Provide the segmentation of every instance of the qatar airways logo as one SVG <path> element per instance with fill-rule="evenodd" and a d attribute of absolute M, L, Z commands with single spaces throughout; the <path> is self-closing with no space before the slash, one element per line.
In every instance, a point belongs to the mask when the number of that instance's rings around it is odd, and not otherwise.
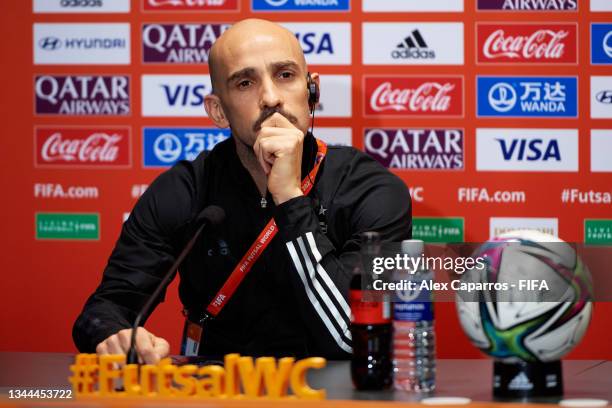
<path fill-rule="evenodd" d="M 454 76 L 442 77 L 418 77 L 399 76 L 395 77 L 365 77 L 365 114 L 369 116 L 375 115 L 380 116 L 410 116 L 463 117 L 463 78 Z"/>
<path fill-rule="evenodd" d="M 400 169 L 429 169 L 462 170 L 464 166 L 464 133 L 462 129 L 432 129 L 374 128 L 364 130 L 364 142 L 365 152 L 378 161 L 385 167 Z"/>
<path fill-rule="evenodd" d="M 231 26 L 228 24 L 144 24 L 142 32 L 143 61 L 146 63 L 208 63 L 208 54 L 213 44 L 224 31 Z"/>
<path fill-rule="evenodd" d="M 477 5 L 477 10 L 491 10 L 514 11 L 578 11 L 578 0 L 478 0 Z"/>
<path fill-rule="evenodd" d="M 573 23 L 569 24 L 496 24 L 484 23 L 477 25 L 478 57 L 478 63 L 534 63 L 538 64 L 563 63 L 577 64 L 577 25 Z"/>
<path fill-rule="evenodd" d="M 130 78 L 126 75 L 101 76 L 91 75 L 43 75 L 35 77 L 35 114 L 51 115 L 124 116 L 130 114 Z"/>
<path fill-rule="evenodd" d="M 116 127 L 104 128 L 40 127 L 35 129 L 35 162 L 36 166 L 53 167 L 126 167 L 131 166 L 130 153 L 130 132 L 129 127 Z"/>
<path fill-rule="evenodd" d="M 182 12 L 189 11 L 238 11 L 239 7 L 238 0 L 143 0 L 143 11 L 178 11 Z"/>

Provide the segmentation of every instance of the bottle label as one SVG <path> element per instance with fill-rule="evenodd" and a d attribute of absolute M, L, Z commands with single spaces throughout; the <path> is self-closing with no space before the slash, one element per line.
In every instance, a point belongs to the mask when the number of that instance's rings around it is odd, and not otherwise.
<path fill-rule="evenodd" d="M 410 290 L 396 291 L 396 300 L 393 305 L 393 315 L 394 320 L 407 322 L 432 321 L 434 317 L 433 312 L 433 300 L 432 291 L 424 288 L 420 290 L 420 281 L 416 281 L 418 287 L 414 290 Z"/>
<path fill-rule="evenodd" d="M 350 290 L 349 298 L 351 309 L 351 322 L 357 324 L 385 324 L 391 322 L 391 314 L 389 302 L 382 302 L 378 301 L 366 302 L 362 301 L 363 290 Z"/>

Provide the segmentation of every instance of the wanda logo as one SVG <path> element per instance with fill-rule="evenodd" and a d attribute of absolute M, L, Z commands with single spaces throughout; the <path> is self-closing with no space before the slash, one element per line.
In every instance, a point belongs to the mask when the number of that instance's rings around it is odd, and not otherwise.
<path fill-rule="evenodd" d="M 479 46 L 478 55 L 478 62 L 493 63 L 499 62 L 506 63 L 577 63 L 577 39 L 576 26 L 572 24 L 543 25 L 539 24 L 514 24 L 500 25 L 480 24 L 477 28 L 477 34 Z"/>
<path fill-rule="evenodd" d="M 130 165 L 130 137 L 128 128 L 97 129 L 55 128 L 37 128 L 35 136 L 36 140 L 36 164 L 44 166 L 116 166 L 125 167 Z"/>
<path fill-rule="evenodd" d="M 190 11 L 213 10 L 229 10 L 238 11 L 238 0 L 143 0 L 144 4 L 144 11 L 158 11 L 162 10 L 177 11 Z"/>
<path fill-rule="evenodd" d="M 441 77 L 437 78 L 417 77 L 366 77 L 365 82 L 366 100 L 365 109 L 366 115 L 411 116 L 463 116 L 463 79 L 458 77 Z"/>

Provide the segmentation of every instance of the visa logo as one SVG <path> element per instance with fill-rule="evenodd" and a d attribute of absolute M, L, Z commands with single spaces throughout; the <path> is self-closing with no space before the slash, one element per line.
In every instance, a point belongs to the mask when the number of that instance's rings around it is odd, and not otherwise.
<path fill-rule="evenodd" d="M 318 54 L 324 53 L 333 54 L 334 52 L 331 36 L 329 33 L 324 33 L 319 37 L 318 33 L 314 32 L 307 32 L 305 33 L 296 33 L 295 35 L 300 43 L 305 54 L 309 54 L 313 53 Z"/>
<path fill-rule="evenodd" d="M 529 140 L 525 139 L 514 139 L 510 141 L 503 139 L 495 139 L 500 145 L 504 160 L 533 161 L 541 160 L 546 161 L 552 159 L 560 161 L 561 157 L 559 147 L 557 140 L 553 139 L 546 141 L 539 139 L 533 139 Z"/>
<path fill-rule="evenodd" d="M 579 168 L 578 153 L 578 129 L 524 129 L 476 128 L 476 171 L 499 171 L 518 172 L 525 171 L 548 172 L 577 172 Z"/>
<path fill-rule="evenodd" d="M 288 23 L 279 23 L 294 34 L 301 46 L 306 58 L 306 63 L 314 65 L 351 65 L 351 24 L 342 22 L 292 22 Z"/>
<path fill-rule="evenodd" d="M 162 85 L 165 94 L 169 105 L 172 106 L 203 106 L 206 87 L 203 85 L 196 85 L 194 86 L 187 84 L 181 85 Z"/>
<path fill-rule="evenodd" d="M 211 92 L 212 88 L 210 77 L 209 75 L 143 75 L 141 83 L 142 91 L 141 97 L 142 105 L 142 116 L 170 117 L 205 117 L 204 100 L 205 96 Z"/>

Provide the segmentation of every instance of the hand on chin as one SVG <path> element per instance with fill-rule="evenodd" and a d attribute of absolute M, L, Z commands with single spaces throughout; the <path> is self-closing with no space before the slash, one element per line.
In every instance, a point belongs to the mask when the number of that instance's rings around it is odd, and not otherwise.
<path fill-rule="evenodd" d="M 301 130 L 297 129 L 287 118 L 277 112 L 263 122 L 253 148 L 258 161 L 267 176 L 267 186 L 277 206 L 292 198 L 302 195 L 301 187 L 301 165 L 304 135 Z"/>

